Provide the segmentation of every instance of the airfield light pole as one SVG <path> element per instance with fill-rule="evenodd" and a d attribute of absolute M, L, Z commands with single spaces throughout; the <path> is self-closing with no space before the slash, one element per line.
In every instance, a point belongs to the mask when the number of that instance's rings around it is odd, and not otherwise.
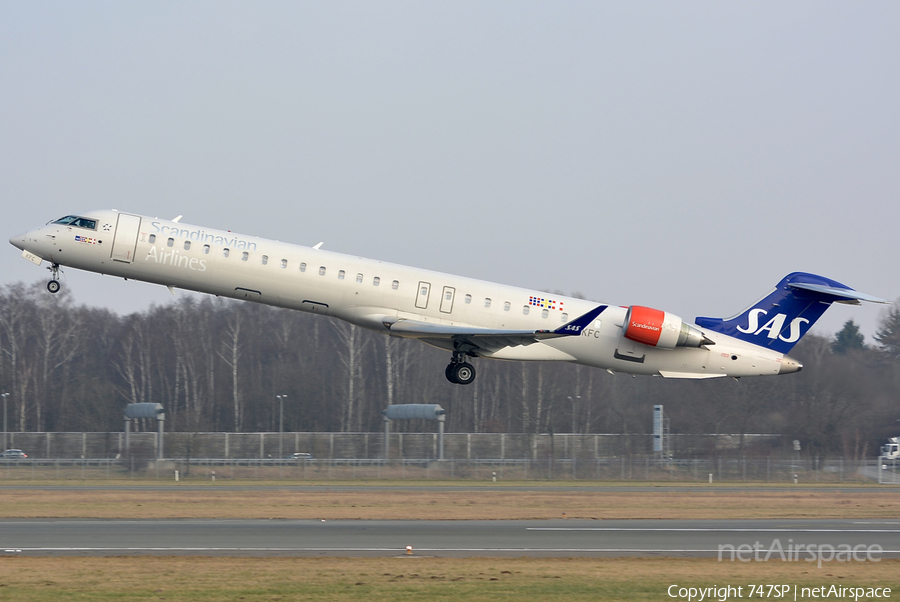
<path fill-rule="evenodd" d="M 576 413 L 575 408 L 577 401 L 581 399 L 581 395 L 577 395 L 573 398 L 572 396 L 567 396 L 567 398 L 572 404 L 572 413 L 571 417 L 572 423 L 572 429 L 571 431 L 573 434 L 576 433 Z"/>
<path fill-rule="evenodd" d="M 7 400 L 9 393 L 5 392 L 0 395 L 3 399 L 3 450 L 7 449 Z"/>
<path fill-rule="evenodd" d="M 287 397 L 287 395 L 276 395 L 276 397 L 279 401 L 280 405 L 280 419 L 279 442 L 279 459 L 282 460 L 284 459 L 283 450 L 283 399 Z"/>

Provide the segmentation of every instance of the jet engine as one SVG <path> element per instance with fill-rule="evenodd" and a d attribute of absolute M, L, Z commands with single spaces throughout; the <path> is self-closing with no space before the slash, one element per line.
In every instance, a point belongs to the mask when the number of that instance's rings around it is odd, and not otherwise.
<path fill-rule="evenodd" d="M 664 311 L 642 306 L 630 306 L 627 311 L 625 322 L 623 326 L 623 335 L 627 339 L 650 346 L 665 349 L 673 349 L 677 347 L 698 347 L 714 343 L 706 338 L 700 330 L 686 323 L 679 317 Z"/>

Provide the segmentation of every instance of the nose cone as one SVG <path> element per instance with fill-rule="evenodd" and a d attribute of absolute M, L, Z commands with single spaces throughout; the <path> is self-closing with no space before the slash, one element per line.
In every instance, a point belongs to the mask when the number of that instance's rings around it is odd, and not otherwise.
<path fill-rule="evenodd" d="M 786 374 L 795 373 L 801 371 L 803 367 L 802 363 L 795 359 L 785 355 L 782 360 L 780 369 L 778 374 Z"/>
<path fill-rule="evenodd" d="M 27 234 L 21 234 L 23 235 L 14 236 L 9 239 L 10 244 L 24 251 L 25 249 L 26 240 Z"/>

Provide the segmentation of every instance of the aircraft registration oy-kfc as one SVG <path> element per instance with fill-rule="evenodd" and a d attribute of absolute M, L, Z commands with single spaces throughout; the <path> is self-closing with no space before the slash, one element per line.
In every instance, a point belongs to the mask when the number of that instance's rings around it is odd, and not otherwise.
<path fill-rule="evenodd" d="M 308 247 L 179 223 L 180 217 L 167 220 L 109 210 L 67 216 L 9 240 L 33 263 L 48 262 L 52 276 L 47 290 L 57 293 L 61 266 L 217 295 L 331 316 L 388 335 L 414 339 L 451 352 L 445 374 L 450 383 L 469 384 L 476 378 L 472 358 L 571 362 L 624 373 L 690 379 L 798 373 L 802 363 L 786 355 L 832 303 L 887 302 L 858 292 L 834 280 L 800 271 L 785 276 L 768 294 L 733 319 L 699 317 L 691 324 L 670 313 L 644 306 L 620 307 L 326 251 L 317 246 Z"/>

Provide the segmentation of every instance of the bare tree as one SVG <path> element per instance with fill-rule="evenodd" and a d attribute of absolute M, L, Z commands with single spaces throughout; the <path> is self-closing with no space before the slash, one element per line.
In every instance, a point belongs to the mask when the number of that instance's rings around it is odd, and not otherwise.
<path fill-rule="evenodd" d="M 222 349 L 218 352 L 219 356 L 231 370 L 232 389 L 231 393 L 233 412 L 233 424 L 234 432 L 241 432 L 243 428 L 243 409 L 239 384 L 239 375 L 241 340 L 241 331 L 243 323 L 243 315 L 239 309 L 231 307 L 225 322 L 225 327 L 222 340 Z"/>
<path fill-rule="evenodd" d="M 357 384 L 360 374 L 360 362 L 368 340 L 357 326 L 343 322 L 333 321 L 333 331 L 336 335 L 338 360 L 343 369 L 343 387 L 338 387 L 342 392 L 342 411 L 340 421 L 340 431 L 361 430 L 362 417 L 358 407 L 357 392 Z"/>
<path fill-rule="evenodd" d="M 25 287 L 20 283 L 11 286 L 0 306 L 0 329 L 4 340 L 3 351 L 8 364 L 9 388 L 13 393 L 13 403 L 18 406 L 18 430 L 25 430 L 26 420 L 26 401 L 29 397 L 29 378 L 33 371 L 27 349 L 29 341 L 28 332 L 28 321 L 32 317 L 33 304 Z"/>
<path fill-rule="evenodd" d="M 45 430 L 45 418 L 43 411 L 51 396 L 51 379 L 61 367 L 70 362 L 81 351 L 82 343 L 86 339 L 78 322 L 72 318 L 71 299 L 66 290 L 57 295 L 45 295 L 40 282 L 32 287 L 32 294 L 36 304 L 37 313 L 32 327 L 36 337 L 37 348 L 40 354 L 40 377 L 35 397 L 35 429 Z"/>

